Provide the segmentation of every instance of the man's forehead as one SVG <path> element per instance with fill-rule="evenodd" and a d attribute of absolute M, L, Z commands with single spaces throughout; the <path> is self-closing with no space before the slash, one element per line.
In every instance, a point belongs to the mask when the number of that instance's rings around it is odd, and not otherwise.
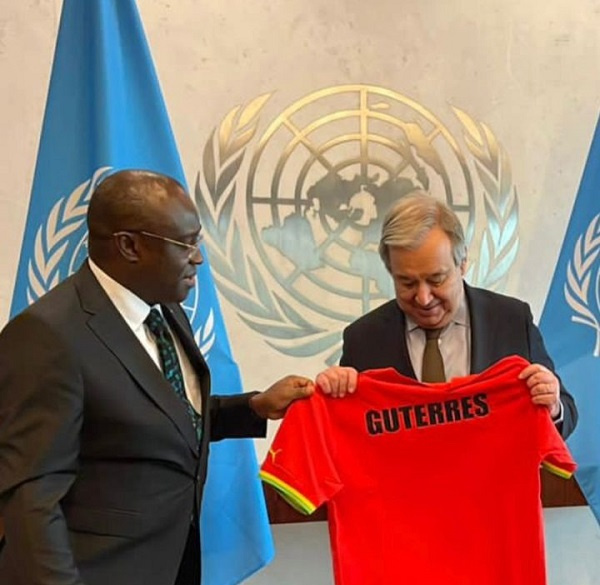
<path fill-rule="evenodd" d="M 414 254 L 390 254 L 390 266 L 392 274 L 399 277 L 416 278 L 425 278 L 450 272 L 455 266 L 452 255 L 440 255 L 436 254 L 432 255 Z"/>
<path fill-rule="evenodd" d="M 437 276 L 448 275 L 452 270 L 455 265 L 449 266 L 451 267 L 440 266 L 426 270 L 418 270 L 404 269 L 401 267 L 396 269 L 394 266 L 392 271 L 393 275 L 399 278 L 416 279 L 425 279 Z"/>
<path fill-rule="evenodd" d="M 203 235 L 202 226 L 198 223 L 197 226 L 181 234 L 182 237 L 186 239 L 197 240 L 203 239 Z"/>
<path fill-rule="evenodd" d="M 180 235 L 193 234 L 197 234 L 201 229 L 201 225 L 198 210 L 193 200 L 186 195 L 183 197 L 171 197 L 162 204 L 154 208 L 154 222 L 162 226 L 172 232 L 176 232 Z"/>

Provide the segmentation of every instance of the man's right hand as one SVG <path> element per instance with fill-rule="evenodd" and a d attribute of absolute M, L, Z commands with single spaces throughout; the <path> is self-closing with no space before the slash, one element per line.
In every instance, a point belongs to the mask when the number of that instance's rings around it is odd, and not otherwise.
<path fill-rule="evenodd" d="M 357 370 L 351 367 L 333 366 L 318 374 L 314 382 L 320 386 L 324 394 L 329 395 L 334 398 L 343 397 L 347 394 L 353 394 L 357 386 L 358 374 Z"/>
<path fill-rule="evenodd" d="M 250 405 L 259 417 L 267 419 L 276 420 L 283 418 L 290 404 L 296 400 L 310 397 L 314 392 L 314 383 L 309 379 L 301 376 L 289 375 L 276 382 L 266 390 L 258 393 L 250 398 Z"/>

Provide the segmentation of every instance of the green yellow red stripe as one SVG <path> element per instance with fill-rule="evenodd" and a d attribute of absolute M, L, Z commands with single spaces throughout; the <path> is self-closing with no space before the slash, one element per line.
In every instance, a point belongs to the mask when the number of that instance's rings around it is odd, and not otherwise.
<path fill-rule="evenodd" d="M 262 480 L 276 489 L 291 506 L 302 514 L 309 515 L 313 513 L 317 507 L 308 499 L 295 489 L 275 476 L 265 471 L 260 471 L 259 475 Z"/>
<path fill-rule="evenodd" d="M 554 474 L 558 476 L 567 479 L 571 479 L 573 472 L 566 470 L 547 462 L 542 462 L 542 466 L 549 471 Z"/>

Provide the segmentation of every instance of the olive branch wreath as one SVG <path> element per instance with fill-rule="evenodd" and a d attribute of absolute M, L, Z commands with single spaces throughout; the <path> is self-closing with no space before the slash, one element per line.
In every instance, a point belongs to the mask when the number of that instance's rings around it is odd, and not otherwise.
<path fill-rule="evenodd" d="M 103 167 L 96 170 L 92 177 L 75 188 L 71 194 L 65 197 L 59 198 L 52 208 L 45 223 L 39 226 L 35 235 L 33 256 L 28 263 L 27 301 L 30 305 L 61 281 L 68 274 L 62 274 L 60 263 L 64 256 L 69 244 L 69 236 L 82 226 L 85 220 L 90 197 L 96 186 L 111 167 Z"/>
<path fill-rule="evenodd" d="M 475 168 L 484 190 L 483 198 L 486 215 L 486 222 L 479 249 L 479 257 L 469 268 L 468 276 L 476 285 L 486 288 L 494 288 L 501 284 L 516 256 L 519 244 L 518 227 L 518 204 L 516 188 L 513 184 L 511 171 L 507 153 L 487 126 L 474 120 L 465 112 L 457 108 L 452 108 L 463 127 L 465 143 L 475 162 Z"/>
<path fill-rule="evenodd" d="M 596 341 L 593 353 L 594 357 L 600 357 L 600 324 L 598 315 L 594 314 L 590 308 L 590 289 L 593 268 L 600 253 L 600 213 L 590 223 L 585 233 L 578 238 L 575 247 L 573 256 L 567 267 L 567 279 L 564 286 L 564 294 L 568 304 L 576 314 L 571 317 L 572 321 L 591 327 L 596 331 Z M 600 309 L 600 270 L 595 289 L 595 297 L 596 307 Z"/>

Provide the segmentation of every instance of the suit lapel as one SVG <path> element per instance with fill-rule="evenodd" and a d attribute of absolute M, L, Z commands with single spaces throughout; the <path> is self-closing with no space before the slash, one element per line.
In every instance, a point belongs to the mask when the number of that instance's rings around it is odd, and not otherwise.
<path fill-rule="evenodd" d="M 75 285 L 79 292 L 83 310 L 90 314 L 88 325 L 97 337 L 120 362 L 140 387 L 174 424 L 196 454 L 198 448 L 196 436 L 189 416 L 182 402 L 119 313 L 95 278 L 86 264 L 77 274 Z"/>
<path fill-rule="evenodd" d="M 469 312 L 471 333 L 471 373 L 481 373 L 489 364 L 489 357 L 494 354 L 494 340 L 490 334 L 490 326 L 493 316 L 486 306 L 484 299 L 477 289 L 471 287 L 465 283 L 465 293 Z"/>

